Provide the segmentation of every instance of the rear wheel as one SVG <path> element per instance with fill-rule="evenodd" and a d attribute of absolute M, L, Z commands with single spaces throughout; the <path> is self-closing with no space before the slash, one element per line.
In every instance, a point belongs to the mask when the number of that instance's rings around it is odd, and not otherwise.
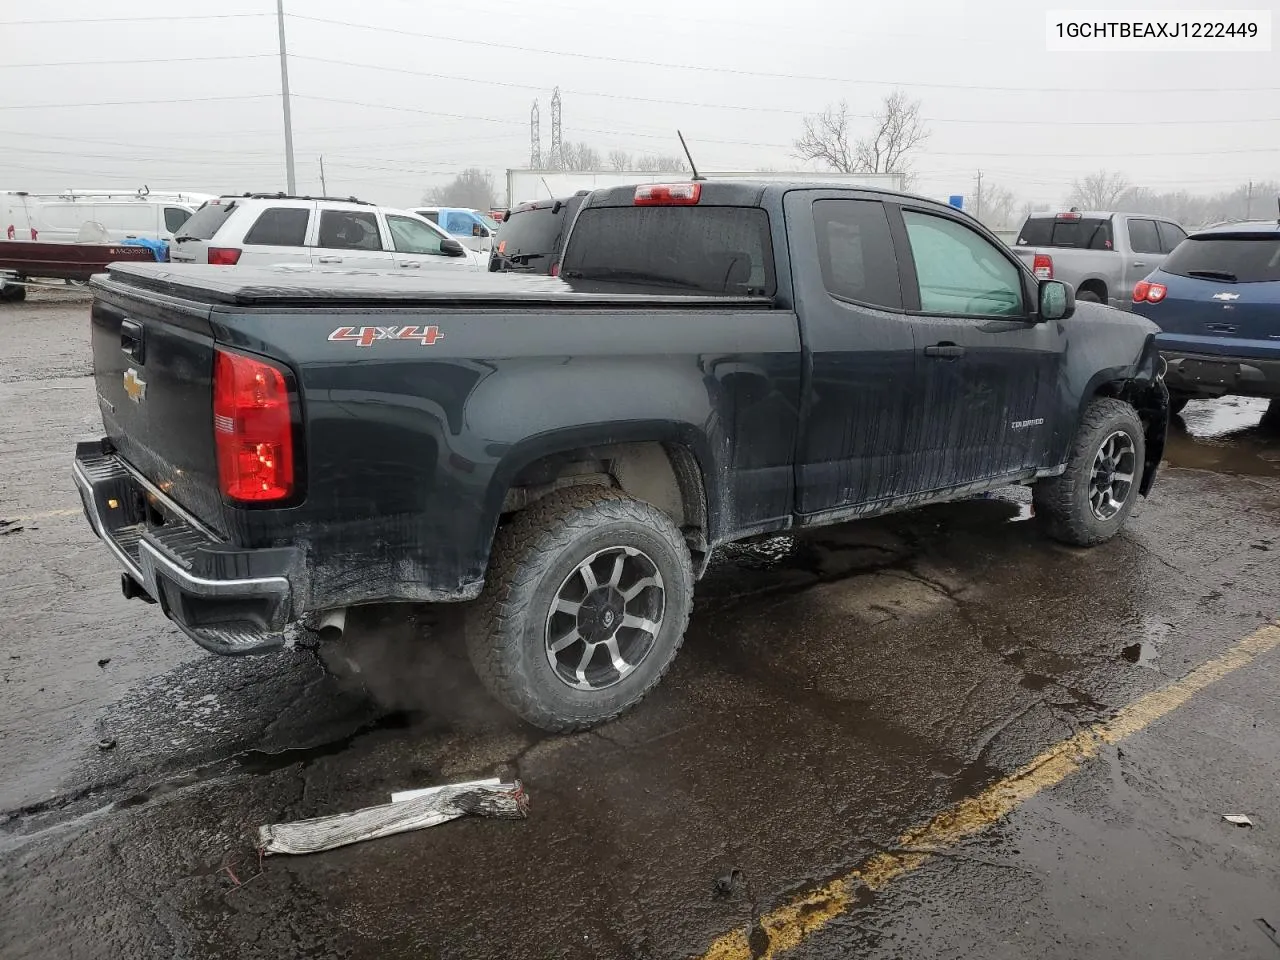
<path fill-rule="evenodd" d="M 518 514 L 498 532 L 485 591 L 468 611 L 466 633 L 468 653 L 484 685 L 494 697 L 525 720 L 545 730 L 561 732 L 583 729 L 614 718 L 637 703 L 656 685 L 671 664 L 682 641 L 692 603 L 693 575 L 688 549 L 676 524 L 657 508 L 611 489 L 578 487 L 555 492 Z"/>
<path fill-rule="evenodd" d="M 1102 299 L 1099 294 L 1091 290 L 1081 290 L 1076 295 L 1076 299 L 1080 301 L 1096 303 L 1101 303 Z"/>
<path fill-rule="evenodd" d="M 25 285 L 10 283 L 5 283 L 0 280 L 0 301 L 11 302 L 17 302 L 25 300 L 27 295 L 27 291 Z"/>
<path fill-rule="evenodd" d="M 1060 476 L 1040 481 L 1032 489 L 1037 514 L 1047 521 L 1049 534 L 1062 542 L 1079 546 L 1091 546 L 1108 540 L 1122 528 L 1137 498 L 1144 468 L 1145 441 L 1142 423 L 1133 407 L 1118 399 L 1098 398 L 1086 408 L 1070 452 L 1066 471 Z"/>

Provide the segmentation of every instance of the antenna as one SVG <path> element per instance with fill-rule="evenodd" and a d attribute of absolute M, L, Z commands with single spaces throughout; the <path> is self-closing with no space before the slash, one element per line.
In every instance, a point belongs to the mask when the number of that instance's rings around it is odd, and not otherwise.
<path fill-rule="evenodd" d="M 549 198 L 554 198 L 554 193 L 549 186 L 546 181 L 545 176 L 541 176 L 540 179 L 545 189 L 547 190 Z"/>
<path fill-rule="evenodd" d="M 692 179 L 694 182 L 706 179 L 699 174 L 689 149 L 681 131 L 677 130 L 677 134 L 690 165 L 693 174 Z"/>

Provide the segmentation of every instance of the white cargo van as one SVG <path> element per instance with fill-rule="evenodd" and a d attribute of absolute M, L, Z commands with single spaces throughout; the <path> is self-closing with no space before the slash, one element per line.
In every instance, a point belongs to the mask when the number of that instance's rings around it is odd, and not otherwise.
<path fill-rule="evenodd" d="M 150 192 L 144 189 L 132 192 L 77 190 L 54 194 L 39 194 L 23 191 L 0 191 L 0 230 L 7 239 L 61 242 L 77 242 L 86 223 L 98 223 L 105 229 L 107 241 L 119 241 L 131 237 L 168 241 L 194 212 L 214 195 L 184 192 Z"/>

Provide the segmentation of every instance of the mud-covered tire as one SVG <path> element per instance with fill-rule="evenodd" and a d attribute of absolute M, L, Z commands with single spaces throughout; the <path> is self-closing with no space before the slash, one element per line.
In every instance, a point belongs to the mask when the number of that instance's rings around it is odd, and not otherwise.
<path fill-rule="evenodd" d="M 27 290 L 25 285 L 6 283 L 0 286 L 0 301 L 7 302 L 16 302 L 25 301 L 27 294 Z"/>
<path fill-rule="evenodd" d="M 1069 454 L 1066 471 L 1060 476 L 1041 480 L 1033 486 L 1033 499 L 1037 515 L 1042 519 L 1050 536 L 1062 542 L 1077 546 L 1093 546 L 1109 539 L 1122 529 L 1137 498 L 1143 475 L 1145 454 L 1145 437 L 1142 423 L 1134 407 L 1118 399 L 1099 398 L 1090 403 L 1082 417 Z M 1127 434 L 1132 445 L 1134 464 L 1131 483 L 1122 505 L 1116 514 L 1104 520 L 1095 514 L 1090 498 L 1095 460 L 1104 442 L 1119 430 Z"/>
<path fill-rule="evenodd" d="M 1083 290 L 1076 293 L 1076 299 L 1083 302 L 1102 303 L 1102 296 L 1091 290 Z"/>
<path fill-rule="evenodd" d="M 692 604 L 694 576 L 688 549 L 674 521 L 656 507 L 605 487 L 578 487 L 556 491 L 520 512 L 497 532 L 485 589 L 467 611 L 465 632 L 468 654 L 484 686 L 502 704 L 533 725 L 555 733 L 582 730 L 615 718 L 639 702 L 660 680 L 670 666 L 682 642 Z M 620 547 L 641 550 L 661 575 L 663 594 L 662 617 L 647 653 L 636 666 L 613 685 L 597 690 L 578 689 L 561 679 L 548 659 L 547 636 L 551 608 L 567 578 L 588 558 L 600 551 Z"/>

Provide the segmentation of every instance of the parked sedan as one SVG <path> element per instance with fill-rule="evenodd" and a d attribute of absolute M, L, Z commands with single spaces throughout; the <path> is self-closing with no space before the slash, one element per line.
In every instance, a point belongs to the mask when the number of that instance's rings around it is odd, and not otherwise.
<path fill-rule="evenodd" d="M 1227 224 L 1196 232 L 1179 244 L 1158 269 L 1134 286 L 1133 310 L 1159 324 L 1158 346 L 1168 365 L 1166 380 L 1175 413 L 1191 399 L 1233 395 L 1280 398 L 1280 222 L 1268 221 Z"/>

